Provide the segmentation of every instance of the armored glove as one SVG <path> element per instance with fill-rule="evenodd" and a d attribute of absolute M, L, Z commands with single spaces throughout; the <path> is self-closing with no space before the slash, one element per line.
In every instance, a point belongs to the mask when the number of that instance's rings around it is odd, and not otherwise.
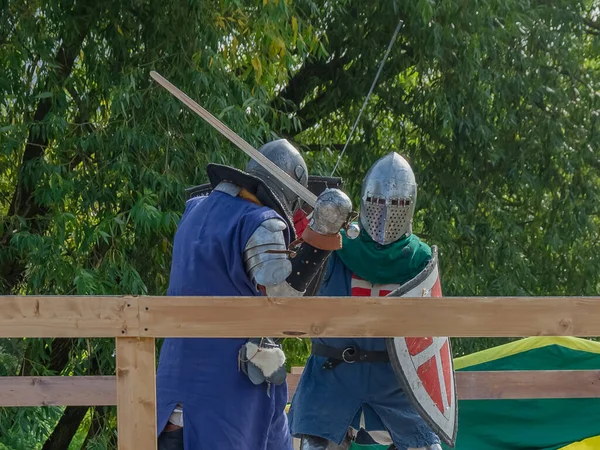
<path fill-rule="evenodd" d="M 351 201 L 345 193 L 337 189 L 326 189 L 317 199 L 312 218 L 299 239 L 290 245 L 295 250 L 288 259 L 289 252 L 286 247 L 283 232 L 287 226 L 281 219 L 269 219 L 263 222 L 247 242 L 244 252 L 244 262 L 250 279 L 269 296 L 301 296 L 304 292 L 331 252 L 342 247 L 340 229 L 348 222 L 352 209 Z"/>
<path fill-rule="evenodd" d="M 309 225 L 302 234 L 302 243 L 296 254 L 291 260 L 292 270 L 290 275 L 286 278 L 287 283 L 297 291 L 304 292 L 309 284 L 331 252 L 342 248 L 342 242 L 340 230 L 347 222 L 352 211 L 352 205 L 348 196 L 339 189 L 326 189 L 318 198 Z"/>
<path fill-rule="evenodd" d="M 333 251 L 341 248 L 342 244 L 340 232 L 341 228 L 346 224 L 352 211 L 352 204 L 350 199 L 345 193 L 338 189 L 326 189 L 318 198 L 309 225 L 302 234 L 302 240 L 316 249 Z"/>

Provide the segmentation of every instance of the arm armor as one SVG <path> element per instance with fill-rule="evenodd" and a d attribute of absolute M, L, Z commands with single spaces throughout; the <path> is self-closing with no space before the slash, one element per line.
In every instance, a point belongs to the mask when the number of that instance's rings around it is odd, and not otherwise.
<path fill-rule="evenodd" d="M 256 286 L 264 286 L 268 296 L 278 296 L 289 297 L 302 296 L 308 285 L 331 252 L 317 249 L 303 241 L 295 257 L 290 259 L 287 254 L 287 250 L 283 232 L 287 225 L 279 219 L 268 219 L 260 225 L 247 242 L 243 256 L 246 272 Z"/>

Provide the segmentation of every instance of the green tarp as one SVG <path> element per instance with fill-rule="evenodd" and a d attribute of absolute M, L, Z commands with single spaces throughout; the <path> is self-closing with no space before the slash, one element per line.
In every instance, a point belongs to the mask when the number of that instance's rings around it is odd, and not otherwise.
<path fill-rule="evenodd" d="M 568 450 L 600 449 L 600 415 L 600 399 L 528 399 L 524 400 L 469 400 L 459 401 L 458 435 L 455 450 L 552 450 L 569 448 Z M 455 371 L 568 370 L 600 369 L 600 344 L 589 340 L 567 337 L 532 337 L 455 359 Z"/>
<path fill-rule="evenodd" d="M 455 450 L 600 450 L 600 399 L 536 399 L 514 400 L 459 400 L 458 434 Z M 455 359 L 454 364 L 455 371 L 568 370 L 600 370 L 600 343 L 584 339 L 569 337 L 531 337 Z M 385 450 L 386 446 L 364 446 L 353 444 L 350 450 Z M 444 450 L 450 449 L 443 445 Z"/>

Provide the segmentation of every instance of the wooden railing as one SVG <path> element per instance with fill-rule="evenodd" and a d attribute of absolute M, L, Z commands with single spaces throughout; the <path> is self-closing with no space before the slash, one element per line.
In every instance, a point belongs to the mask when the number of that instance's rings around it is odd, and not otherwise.
<path fill-rule="evenodd" d="M 80 377 L 0 377 L 0 406 L 81 405 L 86 406 L 117 405 L 119 450 L 156 449 L 155 337 L 291 337 L 379 337 L 394 336 L 509 337 L 532 336 L 600 336 L 600 298 L 565 297 L 449 298 L 410 299 L 326 297 L 278 298 L 253 297 L 148 297 L 0 296 L 0 337 L 116 337 L 116 376 Z M 460 399 L 501 398 L 571 398 L 600 397 L 600 371 L 535 371 L 535 381 L 529 372 L 457 372 L 457 388 Z M 290 391 L 294 390 L 300 375 L 296 369 L 289 377 Z"/>

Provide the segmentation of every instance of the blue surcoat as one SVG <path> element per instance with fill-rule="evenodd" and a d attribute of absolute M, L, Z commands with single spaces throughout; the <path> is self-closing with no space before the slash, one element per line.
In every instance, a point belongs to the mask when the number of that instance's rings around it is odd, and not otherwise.
<path fill-rule="evenodd" d="M 346 435 L 348 428 L 360 429 L 360 418 L 364 414 L 364 428 L 368 431 L 388 431 L 398 450 L 431 446 L 440 442 L 438 437 L 414 409 L 399 384 L 390 363 L 369 363 L 341 364 L 331 370 L 325 370 L 321 367 L 327 358 L 311 355 L 306 365 L 294 396 L 288 417 L 292 435 L 298 437 L 303 434 L 319 436 L 340 444 Z M 331 257 L 319 292 L 319 296 L 351 296 L 351 284 L 352 272 L 347 268 L 339 257 L 334 253 Z M 385 338 L 318 338 L 311 341 L 339 348 L 345 348 L 351 345 L 358 345 L 361 349 L 382 351 L 386 349 Z"/>
<path fill-rule="evenodd" d="M 184 450 L 210 450 L 225 449 L 248 450 L 293 450 L 285 410 L 287 399 L 287 384 L 271 386 L 269 392 L 266 384 L 254 385 L 238 367 L 238 352 L 247 339 L 211 338 L 167 338 L 162 345 L 157 373 L 157 428 L 160 435 L 177 403 L 183 406 Z M 243 251 L 249 238 L 264 220 L 281 217 L 273 210 L 215 190 L 207 197 L 189 199 L 175 235 L 168 296 L 254 296 L 261 295 L 246 274 L 243 262 Z M 286 235 L 287 244 L 290 237 Z"/>

